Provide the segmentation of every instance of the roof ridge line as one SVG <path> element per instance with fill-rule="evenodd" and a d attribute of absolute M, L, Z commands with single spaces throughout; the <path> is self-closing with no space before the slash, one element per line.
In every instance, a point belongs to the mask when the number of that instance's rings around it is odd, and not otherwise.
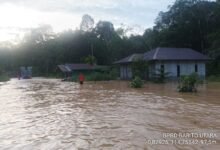
<path fill-rule="evenodd" d="M 155 53 L 154 54 L 153 59 L 156 59 L 157 57 L 158 51 L 159 53 L 159 48 L 157 48 Z"/>
<path fill-rule="evenodd" d="M 129 61 L 133 61 L 133 59 L 136 54 L 134 54 L 136 53 L 132 54 L 129 60 Z"/>

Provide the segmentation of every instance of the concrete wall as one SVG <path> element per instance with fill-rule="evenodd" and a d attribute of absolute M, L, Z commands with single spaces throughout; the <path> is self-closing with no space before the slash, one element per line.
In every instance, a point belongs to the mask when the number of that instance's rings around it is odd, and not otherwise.
<path fill-rule="evenodd" d="M 180 76 L 183 75 L 188 75 L 195 72 L 195 65 L 197 65 L 197 72 L 199 76 L 204 78 L 206 75 L 206 67 L 205 62 L 199 61 L 158 61 L 149 64 L 149 77 L 152 78 L 153 76 L 153 74 L 158 73 L 158 69 L 159 71 L 161 67 L 161 65 L 164 65 L 164 71 L 169 73 L 168 76 L 172 78 L 177 78 L 177 65 L 181 66 L 180 67 Z M 121 65 L 120 68 L 120 78 L 126 80 L 132 79 L 132 72 L 131 65 L 127 64 L 128 65 Z"/>
<path fill-rule="evenodd" d="M 165 72 L 168 72 L 170 77 L 177 77 L 177 65 L 181 66 L 180 67 L 180 76 L 183 75 L 188 75 L 194 72 L 195 72 L 195 65 L 197 65 L 197 72 L 199 76 L 204 77 L 205 77 L 206 73 L 206 69 L 205 62 L 191 61 L 169 61 L 159 62 L 160 61 L 153 63 L 150 68 L 150 71 L 154 73 L 161 68 L 161 65 L 164 65 L 164 68 Z"/>
<path fill-rule="evenodd" d="M 149 69 L 148 67 L 149 71 L 149 78 L 152 78 L 154 73 L 156 72 L 156 64 L 154 63 L 152 63 L 148 65 Z"/>
<path fill-rule="evenodd" d="M 120 78 L 123 79 L 131 79 L 132 77 L 132 70 L 130 66 L 128 65 L 121 65 L 120 68 Z"/>

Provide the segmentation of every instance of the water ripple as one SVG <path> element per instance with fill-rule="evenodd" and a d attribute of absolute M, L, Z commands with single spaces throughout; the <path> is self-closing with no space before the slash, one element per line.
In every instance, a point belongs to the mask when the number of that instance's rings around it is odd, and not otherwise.
<path fill-rule="evenodd" d="M 98 83 L 89 82 L 82 86 L 76 83 L 61 82 L 55 79 L 39 79 L 25 80 L 19 81 L 15 79 L 0 85 L 0 149 L 68 149 L 72 150 L 77 149 L 117 149 L 115 150 L 126 149 L 134 150 L 143 149 L 201 149 L 220 149 L 219 145 L 212 145 L 208 147 L 197 145 L 186 146 L 172 145 L 147 145 L 147 139 L 161 139 L 163 133 L 172 132 L 187 132 L 195 130 L 218 133 L 217 141 L 220 142 L 220 103 L 218 99 L 220 92 L 216 90 L 215 86 L 208 85 L 207 89 L 203 87 L 200 93 L 195 95 L 191 94 L 179 94 L 167 85 L 159 85 L 147 84 L 145 88 L 138 90 L 129 88 L 127 82 L 96 82 Z"/>

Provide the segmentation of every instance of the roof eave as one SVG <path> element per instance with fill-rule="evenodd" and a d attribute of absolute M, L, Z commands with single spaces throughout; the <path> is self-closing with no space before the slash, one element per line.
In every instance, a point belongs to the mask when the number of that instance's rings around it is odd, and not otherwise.
<path fill-rule="evenodd" d="M 150 59 L 146 60 L 145 58 L 145 61 L 209 61 L 213 59 Z"/>

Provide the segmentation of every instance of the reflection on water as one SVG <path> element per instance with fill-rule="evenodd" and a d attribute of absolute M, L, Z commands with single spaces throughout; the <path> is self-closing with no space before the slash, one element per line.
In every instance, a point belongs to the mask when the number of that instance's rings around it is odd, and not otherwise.
<path fill-rule="evenodd" d="M 128 82 L 93 82 L 87 83 L 81 86 L 76 83 L 61 82 L 54 79 L 43 79 L 23 80 L 19 81 L 15 79 L 0 86 L 0 149 L 68 149 L 72 150 L 77 149 L 114 149 L 112 150 L 127 149 L 135 150 L 142 149 L 204 149 L 220 149 L 220 84 L 210 84 L 202 86 L 197 94 L 181 94 L 175 91 L 177 86 L 173 84 L 158 85 L 154 84 L 146 84 L 145 88 L 139 90 L 128 88 Z M 147 144 L 147 140 L 152 139 L 163 139 L 162 133 L 197 132 L 208 132 L 217 133 L 218 137 L 216 138 L 217 144 L 209 145 L 151 145 Z"/>

